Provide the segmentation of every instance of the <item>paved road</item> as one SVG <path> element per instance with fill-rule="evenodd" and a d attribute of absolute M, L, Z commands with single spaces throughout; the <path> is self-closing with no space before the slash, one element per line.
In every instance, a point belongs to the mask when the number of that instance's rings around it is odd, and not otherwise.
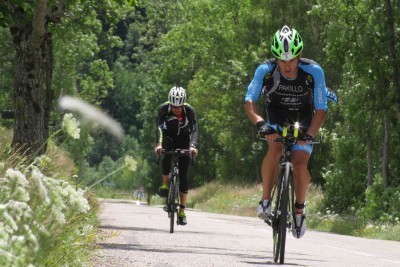
<path fill-rule="evenodd" d="M 259 219 L 246 217 L 214 214 L 191 210 L 187 210 L 188 226 L 177 226 L 175 233 L 169 234 L 169 221 L 166 214 L 161 207 L 138 206 L 134 202 L 130 203 L 107 200 L 102 200 L 101 230 L 106 239 L 97 242 L 100 249 L 94 259 L 94 267 L 151 266 L 157 267 L 188 266 L 192 267 L 203 266 L 249 266 L 262 266 L 275 265 L 272 259 L 272 241 L 270 228 Z M 303 238 L 298 240 L 289 235 L 287 239 L 285 265 L 298 266 L 400 266 L 400 242 L 373 240 L 318 232 L 309 230 Z"/>

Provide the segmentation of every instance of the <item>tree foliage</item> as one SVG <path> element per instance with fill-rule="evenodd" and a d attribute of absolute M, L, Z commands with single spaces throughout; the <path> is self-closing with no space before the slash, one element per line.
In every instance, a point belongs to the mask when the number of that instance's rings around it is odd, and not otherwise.
<path fill-rule="evenodd" d="M 337 0 L 333 1 L 277 1 L 168 0 L 164 1 L 146 0 L 131 8 L 121 8 L 120 1 L 103 0 L 99 1 L 69 1 L 61 22 L 51 23 L 49 29 L 53 35 L 54 62 L 52 87 L 56 98 L 60 94 L 78 94 L 84 99 L 105 109 L 123 125 L 130 141 L 122 144 L 110 142 L 106 136 L 96 135 L 94 145 L 86 160 L 91 168 L 104 172 L 99 166 L 119 165 L 119 160 L 127 153 L 134 154 L 142 168 L 131 177 L 134 184 L 145 184 L 147 190 L 155 190 L 160 182 L 160 169 L 152 152 L 155 140 L 157 106 L 166 101 L 169 89 L 177 84 L 187 89 L 188 101 L 197 111 L 200 135 L 199 145 L 200 153 L 190 173 L 190 186 L 194 187 L 216 179 L 226 182 L 249 183 L 260 182 L 260 166 L 267 145 L 255 140 L 254 129 L 242 110 L 245 92 L 258 64 L 272 56 L 269 50 L 272 35 L 285 24 L 297 28 L 305 42 L 304 57 L 312 58 L 323 67 L 328 86 L 339 95 L 340 105 L 330 105 L 328 116 L 322 131 L 326 142 L 315 148 L 310 165 L 314 182 L 322 185 L 325 191 L 325 203 L 338 211 L 346 211 L 354 207 L 364 209 L 366 215 L 380 208 L 383 213 L 393 211 L 386 203 L 395 203 L 393 190 L 399 187 L 400 137 L 398 68 L 399 62 L 399 4 L 394 0 L 378 1 L 374 0 L 362 1 Z M 9 75 L 14 67 L 13 54 L 0 53 L 4 63 L 0 71 L 7 75 L 0 78 L 2 88 L 11 87 Z M 3 11 L 0 22 L 4 26 L 16 21 L 26 21 L 21 15 Z M 27 14 L 33 14 L 34 6 L 10 0 L 4 11 L 16 5 Z M 0 30 L 1 47 L 10 48 L 9 34 Z M 10 91 L 5 90 L 0 99 L 4 106 L 10 98 Z M 48 1 L 53 5 L 60 1 Z"/>

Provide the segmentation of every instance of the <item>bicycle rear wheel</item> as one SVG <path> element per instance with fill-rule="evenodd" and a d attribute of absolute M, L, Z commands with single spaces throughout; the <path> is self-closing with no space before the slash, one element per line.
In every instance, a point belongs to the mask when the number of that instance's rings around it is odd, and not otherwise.
<path fill-rule="evenodd" d="M 275 210 L 273 220 L 273 240 L 274 262 L 276 262 L 279 260 L 280 265 L 284 263 L 285 250 L 286 238 L 288 206 L 288 179 L 289 171 L 287 166 L 281 170 L 280 176 L 278 182 L 277 198 L 275 204 Z"/>

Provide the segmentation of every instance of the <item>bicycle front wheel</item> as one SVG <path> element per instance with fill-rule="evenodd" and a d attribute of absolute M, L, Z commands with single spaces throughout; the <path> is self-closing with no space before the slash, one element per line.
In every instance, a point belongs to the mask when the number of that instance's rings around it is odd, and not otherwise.
<path fill-rule="evenodd" d="M 175 214 L 177 209 L 176 202 L 176 183 L 173 182 L 173 179 L 171 179 L 171 181 L 169 191 L 169 205 L 170 229 L 170 233 L 172 233 L 174 232 L 175 220 Z"/>
<path fill-rule="evenodd" d="M 287 165 L 286 167 L 282 169 L 278 182 L 278 194 L 276 202 L 274 215 L 273 222 L 273 240 L 274 258 L 274 262 L 278 262 L 278 259 L 280 264 L 284 263 L 286 236 L 288 213 L 288 187 L 289 173 L 289 169 Z"/>

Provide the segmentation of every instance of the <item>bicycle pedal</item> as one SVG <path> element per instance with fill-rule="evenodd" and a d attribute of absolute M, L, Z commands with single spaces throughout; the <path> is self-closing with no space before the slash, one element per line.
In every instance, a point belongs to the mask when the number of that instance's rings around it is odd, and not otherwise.
<path fill-rule="evenodd" d="M 165 212 L 169 212 L 169 210 L 168 206 L 164 206 L 163 209 Z"/>

